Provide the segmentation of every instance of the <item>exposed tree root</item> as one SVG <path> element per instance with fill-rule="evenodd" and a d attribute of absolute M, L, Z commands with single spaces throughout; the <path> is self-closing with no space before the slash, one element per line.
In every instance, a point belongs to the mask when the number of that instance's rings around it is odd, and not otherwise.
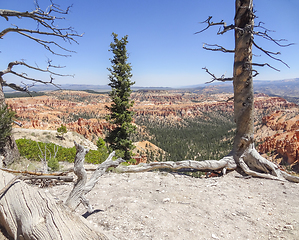
<path fill-rule="evenodd" d="M 219 160 L 212 160 L 200 161 L 188 160 L 173 162 L 174 161 L 160 162 L 152 162 L 147 164 L 145 163 L 141 163 L 138 165 L 123 166 L 119 166 L 115 169 L 120 172 L 144 172 L 157 169 L 163 169 L 163 168 L 175 170 L 186 169 L 195 169 L 201 171 L 222 170 L 226 171 L 226 169 L 229 170 L 234 170 L 238 167 L 237 166 L 233 158 L 233 156 L 227 156 Z"/>
<path fill-rule="evenodd" d="M 299 177 L 294 176 L 287 173 L 279 169 L 278 166 L 264 158 L 256 151 L 253 144 L 250 144 L 249 146 L 239 158 L 235 155 L 231 153 L 227 156 L 219 160 L 209 160 L 201 161 L 187 160 L 175 162 L 170 161 L 168 162 L 162 162 L 140 163 L 139 165 L 121 166 L 116 167 L 117 171 L 130 173 L 137 172 L 144 172 L 153 170 L 158 169 L 169 169 L 173 170 L 188 169 L 203 171 L 203 172 L 210 171 L 222 171 L 224 175 L 227 170 L 242 170 L 244 175 L 249 176 L 262 178 L 274 180 L 284 181 L 299 182 Z"/>
<path fill-rule="evenodd" d="M 89 192 L 90 192 L 98 181 L 100 177 L 104 174 L 109 167 L 117 167 L 120 163 L 126 161 L 120 158 L 114 161 L 112 159 L 115 154 L 113 151 L 103 163 L 99 165 L 89 180 L 87 182 L 87 174 L 85 169 L 83 165 L 85 156 L 89 151 L 83 147 L 75 142 L 74 141 L 77 151 L 74 163 L 74 172 L 78 177 L 77 181 L 74 186 L 74 187 L 65 203 L 70 209 L 74 210 L 81 202 L 85 206 L 88 212 L 92 212 L 93 210 L 92 206 L 89 203 L 85 196 Z"/>

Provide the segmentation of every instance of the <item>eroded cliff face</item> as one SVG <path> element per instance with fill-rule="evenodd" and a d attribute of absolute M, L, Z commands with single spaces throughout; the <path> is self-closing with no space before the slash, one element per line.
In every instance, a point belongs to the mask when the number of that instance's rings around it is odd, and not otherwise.
<path fill-rule="evenodd" d="M 22 123 L 24 128 L 47 129 L 55 130 L 62 124 L 66 125 L 68 130 L 74 131 L 81 134 L 89 140 L 96 141 L 98 137 L 105 137 L 105 131 L 112 129 L 114 127 L 106 121 L 105 117 L 108 113 L 105 106 L 110 104 L 110 100 L 108 94 L 95 94 L 77 91 L 54 91 L 45 96 L 7 99 L 8 105 L 17 113 L 18 121 Z M 135 120 L 140 119 L 145 119 L 154 123 L 160 122 L 170 124 L 184 123 L 184 119 L 206 117 L 204 113 L 209 112 L 215 113 L 220 111 L 233 116 L 233 101 L 228 101 L 232 96 L 232 94 L 197 94 L 196 92 L 178 91 L 140 91 L 132 93 L 132 98 L 135 102 L 133 109 Z M 255 99 L 256 124 L 263 123 L 257 127 L 257 141 L 262 142 L 259 146 L 259 151 L 263 153 L 277 151 L 288 163 L 292 164 L 298 160 L 299 119 L 298 106 L 282 98 L 276 97 L 270 97 L 264 94 L 256 94 Z"/>
<path fill-rule="evenodd" d="M 93 97 L 90 93 L 82 92 L 62 91 L 60 96 L 58 92 L 52 95 L 36 97 L 16 98 L 8 99 L 7 103 L 17 114 L 18 121 L 23 124 L 22 128 L 28 128 L 56 130 L 61 124 L 66 125 L 67 129 L 81 134 L 89 140 L 93 140 L 96 138 L 104 136 L 104 131 L 113 128 L 104 118 L 108 111 L 105 108 L 105 104 L 109 98 L 107 95 L 97 95 Z M 86 98 L 90 101 L 78 101 Z M 72 99 L 76 101 L 69 101 Z"/>
<path fill-rule="evenodd" d="M 294 108 L 286 110 L 280 110 L 276 111 L 269 115 L 262 117 L 262 125 L 257 132 L 261 135 L 260 139 L 261 143 L 258 147 L 259 152 L 263 153 L 267 153 L 278 154 L 278 157 L 281 157 L 284 162 L 293 165 L 298 171 L 299 153 L 299 113 L 298 108 Z"/>

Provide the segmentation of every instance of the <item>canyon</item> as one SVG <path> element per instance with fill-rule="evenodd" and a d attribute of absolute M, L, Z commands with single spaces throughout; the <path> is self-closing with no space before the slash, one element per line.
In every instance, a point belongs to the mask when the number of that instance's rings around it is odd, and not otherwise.
<path fill-rule="evenodd" d="M 8 98 L 7 103 L 17 114 L 17 121 L 21 123 L 23 128 L 32 129 L 55 130 L 63 124 L 67 127 L 68 131 L 73 131 L 79 133 L 94 143 L 99 137 L 104 138 L 107 131 L 112 129 L 113 125 L 106 121 L 105 117 L 108 113 L 106 106 L 110 104 L 110 99 L 108 94 L 102 94 L 90 93 L 83 91 L 75 91 L 62 90 L 49 92 L 42 96 L 34 97 Z M 213 113 L 221 112 L 231 116 L 233 119 L 233 103 L 231 93 L 223 93 L 213 94 L 209 92 L 203 93 L 198 93 L 194 91 L 182 90 L 140 90 L 130 94 L 135 103 L 132 110 L 135 112 L 134 121 L 139 122 L 143 119 L 155 123 L 162 123 L 170 126 L 175 125 L 184 125 L 188 119 L 194 119 L 209 118 L 206 113 Z M 256 137 L 258 144 L 258 150 L 279 163 L 286 163 L 291 165 L 294 169 L 298 170 L 297 164 L 299 159 L 299 113 L 298 106 L 280 97 L 271 97 L 262 93 L 255 94 L 255 109 Z M 148 134 L 145 126 L 137 125 L 138 134 Z M 15 124 L 14 128 L 19 128 Z"/>
<path fill-rule="evenodd" d="M 262 153 L 266 153 L 275 161 L 276 157 L 277 158 L 276 162 L 280 164 L 291 165 L 292 169 L 297 172 L 299 171 L 299 118 L 298 111 L 294 111 L 294 109 L 290 109 L 286 110 L 278 110 L 262 118 L 261 128 L 260 128 L 259 132 L 268 132 L 266 137 L 261 138 L 261 144 L 258 145 L 258 151 Z"/>

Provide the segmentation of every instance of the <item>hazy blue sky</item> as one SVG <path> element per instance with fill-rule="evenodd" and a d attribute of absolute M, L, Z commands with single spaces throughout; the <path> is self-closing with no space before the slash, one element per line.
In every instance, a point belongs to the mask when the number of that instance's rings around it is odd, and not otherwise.
<path fill-rule="evenodd" d="M 113 56 L 108 51 L 112 38 L 111 33 L 115 32 L 120 36 L 129 35 L 127 48 L 130 55 L 129 61 L 132 65 L 133 79 L 137 86 L 177 86 L 199 84 L 211 79 L 201 67 L 206 67 L 219 76 L 225 73 L 229 77 L 232 73 L 233 55 L 207 51 L 202 49 L 203 42 L 222 45 L 233 50 L 234 38 L 232 31 L 222 36 L 215 35 L 219 27 L 211 28 L 203 33 L 195 35 L 193 34 L 206 26 L 199 23 L 212 14 L 214 21 L 223 20 L 229 24 L 233 23 L 234 13 L 234 0 L 116 0 L 112 1 L 94 0 L 85 1 L 73 0 L 56 0 L 63 8 L 73 3 L 73 8 L 65 21 L 59 22 L 59 26 L 72 26 L 80 33 L 85 33 L 83 37 L 79 39 L 80 45 L 63 45 L 78 52 L 69 58 L 57 57 L 48 52 L 44 48 L 16 33 L 9 33 L 0 40 L 0 68 L 5 69 L 9 61 L 24 59 L 30 64 L 37 63 L 40 67 L 45 66 L 47 58 L 53 59 L 54 63 L 67 66 L 61 71 L 64 73 L 75 74 L 75 78 L 57 78 L 56 83 L 99 84 L 108 84 L 107 69 L 110 65 L 109 58 Z M 281 48 L 266 40 L 255 40 L 263 47 L 272 51 L 281 51 L 281 58 L 289 64 L 289 68 L 264 56 L 259 50 L 255 49 L 254 53 L 263 56 L 254 58 L 254 62 L 269 63 L 281 70 L 279 73 L 268 68 L 259 68 L 260 75 L 255 79 L 260 80 L 275 80 L 299 77 L 299 13 L 299 0 L 254 0 L 257 17 L 256 22 L 263 21 L 266 27 L 277 31 L 271 34 L 275 38 L 285 38 L 298 44 L 287 48 Z M 0 0 L 1 8 L 23 11 L 30 11 L 35 9 L 33 0 Z M 20 19 L 11 19 L 7 22 L 4 18 L 1 18 L 1 30 L 15 24 L 19 27 L 36 27 L 36 24 Z M 45 0 L 40 0 L 40 5 L 46 6 L 50 3 Z M 13 80 L 12 76 L 5 79 Z M 42 76 L 47 80 L 47 76 Z"/>

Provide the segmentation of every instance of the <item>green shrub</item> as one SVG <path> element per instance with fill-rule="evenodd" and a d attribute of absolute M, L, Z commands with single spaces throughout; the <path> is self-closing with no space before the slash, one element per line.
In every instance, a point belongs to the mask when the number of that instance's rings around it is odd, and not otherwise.
<path fill-rule="evenodd" d="M 98 164 L 99 164 L 103 162 L 107 159 L 108 155 L 108 153 L 104 151 L 105 152 L 95 150 L 91 150 L 86 154 L 85 159 L 85 160 L 87 163 Z"/>
<path fill-rule="evenodd" d="M 44 154 L 45 147 L 45 145 L 50 152 L 51 152 L 51 156 L 53 157 L 55 153 L 54 152 L 54 146 L 58 146 L 56 144 L 50 143 L 37 142 L 29 139 L 20 139 L 16 140 L 16 142 L 17 145 L 21 156 L 23 156 L 31 160 L 40 161 L 39 156 L 41 153 L 39 149 L 38 144 L 43 152 Z M 58 152 L 63 147 L 59 146 L 58 145 L 59 149 Z M 47 156 L 50 156 L 49 152 L 47 150 Z"/>
<path fill-rule="evenodd" d="M 99 148 L 97 149 L 102 149 L 106 147 L 106 145 L 105 141 L 101 138 L 99 138 L 96 143 L 97 147 Z"/>
<path fill-rule="evenodd" d="M 61 147 L 57 153 L 56 157 L 58 161 L 66 161 L 72 163 L 73 163 L 76 155 L 76 149 L 75 147 L 69 148 L 65 148 Z"/>
<path fill-rule="evenodd" d="M 27 159 L 39 161 L 40 160 L 38 156 L 40 153 L 39 149 L 37 145 L 37 142 L 27 139 L 19 139 L 15 141 L 17 145 L 21 156 L 26 157 Z M 41 148 L 43 148 L 42 146 Z"/>
<path fill-rule="evenodd" d="M 67 132 L 67 130 L 66 125 L 65 127 L 62 123 L 61 125 L 58 129 L 57 127 L 57 132 L 59 136 L 63 139 L 64 139 L 64 134 L 68 133 Z"/>
<path fill-rule="evenodd" d="M 51 153 L 52 158 L 54 155 L 54 148 L 55 144 L 51 143 L 47 143 L 37 142 L 32 140 L 26 139 L 17 139 L 16 142 L 21 156 L 23 156 L 31 160 L 40 161 L 39 156 L 40 155 L 40 151 L 37 144 L 39 144 L 40 148 L 44 153 L 45 145 Z M 96 150 L 91 150 L 87 153 L 85 157 L 85 161 L 88 163 L 97 164 L 99 164 L 105 161 L 108 156 L 108 152 L 106 146 L 98 151 Z M 56 155 L 56 158 L 57 162 L 60 161 L 66 161 L 68 162 L 73 163 L 76 155 L 76 149 L 75 147 L 69 148 L 64 148 L 60 146 L 58 146 L 58 151 Z M 50 163 L 50 159 L 48 163 L 49 165 Z M 47 157 L 48 155 L 49 157 L 48 153 L 47 151 Z M 53 169 L 50 165 L 49 167 Z"/>
<path fill-rule="evenodd" d="M 51 171 L 58 171 L 60 168 L 59 162 L 58 162 L 57 158 L 50 158 L 48 161 L 48 167 L 51 168 Z"/>
<path fill-rule="evenodd" d="M 115 155 L 113 159 L 115 160 L 119 158 L 120 158 L 124 159 L 125 153 L 123 150 L 115 150 Z M 125 163 L 121 163 L 125 165 L 136 164 L 136 159 L 130 158 L 128 161 L 127 159 Z"/>

